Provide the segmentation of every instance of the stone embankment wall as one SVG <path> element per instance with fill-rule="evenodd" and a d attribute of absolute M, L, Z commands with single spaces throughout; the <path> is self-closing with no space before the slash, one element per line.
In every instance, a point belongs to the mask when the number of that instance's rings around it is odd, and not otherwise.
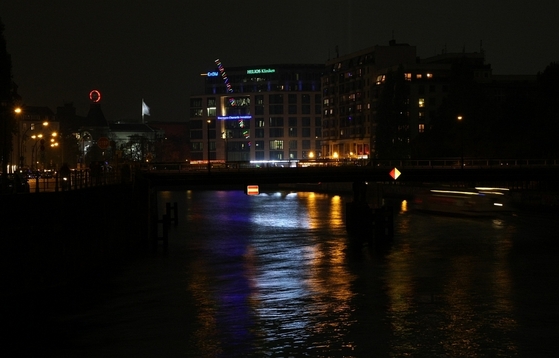
<path fill-rule="evenodd" d="M 113 264 L 152 247 L 149 239 L 150 223 L 150 206 L 154 206 L 152 201 L 154 196 L 147 186 L 136 184 L 108 185 L 67 192 L 5 195 L 0 197 L 1 221 L 1 237 L 3 257 L 1 266 L 2 272 L 1 284 L 6 295 L 17 295 L 63 285 L 86 275 L 108 270 Z"/>

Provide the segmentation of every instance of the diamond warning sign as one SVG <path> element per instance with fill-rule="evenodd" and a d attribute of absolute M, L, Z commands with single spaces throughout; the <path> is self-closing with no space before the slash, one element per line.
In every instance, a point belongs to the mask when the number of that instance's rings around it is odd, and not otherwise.
<path fill-rule="evenodd" d="M 399 177 L 401 173 L 397 168 L 393 168 L 390 172 L 389 175 L 395 180 Z"/>

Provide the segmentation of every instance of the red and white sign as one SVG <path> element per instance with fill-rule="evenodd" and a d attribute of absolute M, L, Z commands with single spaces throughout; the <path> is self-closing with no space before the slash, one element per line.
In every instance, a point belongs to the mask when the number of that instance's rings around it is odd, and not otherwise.
<path fill-rule="evenodd" d="M 390 172 L 389 175 L 395 180 L 399 177 L 401 173 L 397 168 L 393 168 Z"/>
<path fill-rule="evenodd" d="M 247 188 L 247 195 L 259 195 L 259 186 L 257 185 L 248 185 Z"/>

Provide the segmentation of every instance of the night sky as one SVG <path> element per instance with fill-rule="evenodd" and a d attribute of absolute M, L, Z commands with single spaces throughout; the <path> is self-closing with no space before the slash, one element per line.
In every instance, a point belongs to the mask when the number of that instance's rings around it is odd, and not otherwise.
<path fill-rule="evenodd" d="M 214 59 L 220 58 L 224 66 L 262 65 L 288 63 L 324 63 L 334 56 L 336 45 L 342 55 L 376 45 L 386 45 L 393 38 L 398 42 L 417 46 L 418 55 L 423 58 L 439 54 L 446 48 L 446 52 L 478 52 L 482 46 L 495 74 L 536 74 L 550 63 L 559 61 L 559 0 L 535 0 L 530 2 L 515 0 L 470 0 L 466 1 L 432 0 L 425 1 L 409 0 L 376 1 L 372 0 L 239 0 L 235 1 L 187 0 L 97 0 L 19 0 L 0 2 L 0 18 L 5 26 L 4 36 L 12 59 L 13 78 L 26 105 L 50 107 L 53 111 L 67 102 L 74 102 L 79 115 L 86 115 L 89 107 L 88 94 L 92 88 L 102 92 L 102 109 L 108 121 L 141 119 L 141 98 L 150 106 L 152 115 L 145 119 L 156 121 L 176 121 L 188 119 L 188 96 L 201 92 L 202 73 L 214 69 Z"/>

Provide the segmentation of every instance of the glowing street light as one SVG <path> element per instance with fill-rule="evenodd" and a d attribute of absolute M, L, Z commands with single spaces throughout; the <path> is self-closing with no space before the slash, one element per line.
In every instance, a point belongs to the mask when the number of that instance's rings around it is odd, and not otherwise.
<path fill-rule="evenodd" d="M 460 126 L 460 135 L 461 153 L 461 169 L 465 168 L 464 167 L 464 155 L 463 136 L 463 129 L 461 124 Z M 458 115 L 457 118 L 458 122 L 461 123 L 462 123 L 463 117 L 462 115 Z"/>

